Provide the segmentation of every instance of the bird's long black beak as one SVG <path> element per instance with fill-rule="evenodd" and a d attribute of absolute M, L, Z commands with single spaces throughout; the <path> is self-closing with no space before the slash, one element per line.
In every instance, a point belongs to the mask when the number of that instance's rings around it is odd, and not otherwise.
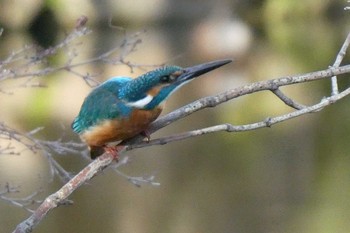
<path fill-rule="evenodd" d="M 216 69 L 228 63 L 232 62 L 233 61 L 228 59 L 226 60 L 220 60 L 202 64 L 186 68 L 183 69 L 183 73 L 177 78 L 177 82 L 183 83 L 208 72 L 212 70 Z"/>

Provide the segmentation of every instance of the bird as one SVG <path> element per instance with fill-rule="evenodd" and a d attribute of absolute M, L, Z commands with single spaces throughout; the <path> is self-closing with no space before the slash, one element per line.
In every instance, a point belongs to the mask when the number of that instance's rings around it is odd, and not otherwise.
<path fill-rule="evenodd" d="M 111 148 L 111 143 L 126 140 L 140 134 L 146 135 L 149 138 L 147 131 L 148 126 L 161 114 L 166 100 L 176 91 L 182 86 L 188 83 L 197 77 L 231 62 L 232 60 L 227 59 L 214 61 L 186 68 L 175 66 L 164 66 L 143 74 L 136 78 L 127 77 L 121 76 L 113 77 L 102 83 L 91 91 L 84 100 L 81 107 L 78 115 L 73 121 L 71 125 L 72 130 L 79 135 L 83 142 L 87 144 L 90 150 L 90 155 L 91 159 L 95 159 L 106 151 Z"/>

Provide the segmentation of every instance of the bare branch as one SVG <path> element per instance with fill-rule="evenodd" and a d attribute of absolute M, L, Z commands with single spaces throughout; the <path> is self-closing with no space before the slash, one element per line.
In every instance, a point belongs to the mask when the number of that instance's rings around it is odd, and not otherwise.
<path fill-rule="evenodd" d="M 87 19 L 84 15 L 77 20 L 76 26 L 72 32 L 68 34 L 56 45 L 47 49 L 43 49 L 33 45 L 26 45 L 21 49 L 13 52 L 3 60 L 0 60 L 0 82 L 11 79 L 14 80 L 21 80 L 20 85 L 16 84 L 11 88 L 25 87 L 43 87 L 43 85 L 35 79 L 45 75 L 60 71 L 65 71 L 80 77 L 90 86 L 95 86 L 99 83 L 92 78 L 95 76 L 88 73 L 83 74 L 73 70 L 77 67 L 89 64 L 100 62 L 111 64 L 126 64 L 131 70 L 134 66 L 145 67 L 147 65 L 138 65 L 127 60 L 127 56 L 134 51 L 141 41 L 139 32 L 128 36 L 125 33 L 120 44 L 92 58 L 81 60 L 77 59 L 80 52 L 76 49 L 84 43 L 77 39 L 92 33 L 86 26 Z M 52 157 L 53 155 L 76 154 L 82 155 L 82 149 L 86 149 L 86 145 L 81 143 L 69 142 L 65 142 L 61 139 L 57 139 L 52 141 L 46 140 L 40 140 L 36 134 L 44 128 L 39 127 L 27 133 L 21 132 L 0 121 L 0 139 L 9 142 L 0 144 L 0 155 L 19 155 L 24 151 L 29 150 L 34 153 L 41 153 L 46 156 L 50 166 L 51 176 L 48 181 L 52 181 L 54 176 L 57 175 L 65 183 L 73 176 L 68 172 Z M 60 64 L 56 66 L 51 66 L 47 59 L 60 53 L 64 53 L 66 59 Z M 6 90 L 0 87 L 0 93 L 12 94 L 11 89 L 6 86 Z M 18 143 L 22 144 L 23 146 L 18 147 Z"/>
<path fill-rule="evenodd" d="M 205 97 L 185 106 L 174 111 L 160 118 L 153 123 L 148 130 L 151 134 L 152 133 L 168 125 L 177 120 L 187 116 L 195 112 L 205 108 L 214 107 L 235 98 L 249 94 L 262 91 L 271 90 L 275 89 L 282 86 L 291 85 L 301 83 L 308 82 L 331 77 L 331 76 L 343 74 L 350 72 L 350 65 L 347 65 L 336 68 L 331 67 L 325 70 L 318 71 L 294 76 L 287 76 L 275 79 L 248 84 L 244 86 L 235 88 L 224 92 L 214 96 Z M 135 143 L 134 139 L 127 142 L 128 143 Z"/>
<path fill-rule="evenodd" d="M 59 165 L 58 162 L 53 159 L 52 152 L 58 155 L 73 154 L 80 154 L 82 149 L 86 147 L 83 143 L 78 143 L 69 141 L 67 142 L 62 141 L 62 139 L 58 139 L 53 141 L 45 140 L 41 140 L 35 137 L 37 133 L 44 129 L 40 127 L 34 129 L 27 133 L 22 133 L 0 122 L 0 138 L 4 141 L 8 141 L 8 144 L 5 146 L 0 145 L 0 154 L 3 155 L 5 154 L 10 155 L 20 155 L 24 151 L 29 150 L 33 153 L 37 153 L 41 152 L 48 160 L 50 167 L 51 175 L 47 181 L 52 181 L 56 173 L 58 176 L 64 183 L 68 181 L 72 176 Z M 12 145 L 13 140 L 23 145 L 23 148 L 19 149 L 19 148 Z"/>
<path fill-rule="evenodd" d="M 142 41 L 140 37 L 142 33 L 136 33 L 129 36 L 124 33 L 124 38 L 120 44 L 94 57 L 80 61 L 76 61 L 78 56 L 77 47 L 83 44 L 80 42 L 76 42 L 78 39 L 91 33 L 91 30 L 84 26 L 87 20 L 86 17 L 82 17 L 78 19 L 76 28 L 61 41 L 61 42 L 54 46 L 46 49 L 39 48 L 35 46 L 25 46 L 21 49 L 13 52 L 5 59 L 0 62 L 0 82 L 10 79 L 23 79 L 23 83 L 17 87 L 42 87 L 42 84 L 33 82 L 35 79 L 50 74 L 61 71 L 66 71 L 82 78 L 90 86 L 95 86 L 99 83 L 91 77 L 94 77 L 89 74 L 81 74 L 73 69 L 89 64 L 101 62 L 103 63 L 115 65 L 127 65 L 132 71 L 136 67 L 155 67 L 156 65 L 137 64 L 127 60 L 127 56 L 131 53 L 136 51 L 138 46 Z M 62 51 L 66 58 L 62 65 L 52 66 L 47 62 L 47 59 L 60 53 Z M 5 91 L 0 88 L 0 93 L 12 94 L 8 89 Z"/>
<path fill-rule="evenodd" d="M 270 80 L 258 82 L 231 89 L 217 95 L 205 97 L 176 110 L 160 118 L 149 126 L 148 132 L 153 133 L 166 126 L 178 120 L 203 109 L 217 106 L 235 98 L 261 91 L 271 91 L 287 105 L 297 110 L 288 113 L 267 118 L 257 122 L 241 125 L 226 123 L 155 139 L 148 142 L 143 142 L 143 136 L 139 135 L 118 145 L 118 151 L 114 153 L 110 151 L 105 153 L 93 161 L 74 177 L 61 166 L 57 161 L 52 158 L 52 153 L 61 155 L 69 153 L 79 153 L 84 145 L 72 142 L 64 142 L 60 139 L 54 141 L 40 140 L 34 137 L 42 128 L 35 129 L 25 134 L 18 132 L 0 121 L 0 138 L 10 141 L 7 145 L 0 148 L 0 153 L 13 154 L 20 154 L 21 151 L 16 151 L 11 142 L 15 141 L 23 144 L 26 150 L 30 150 L 34 153 L 41 151 L 49 160 L 52 175 L 57 174 L 63 182 L 67 182 L 62 188 L 45 199 L 29 218 L 25 220 L 17 226 L 14 232 L 31 232 L 51 210 L 59 206 L 72 203 L 67 198 L 79 187 L 110 165 L 126 152 L 133 149 L 164 144 L 197 136 L 221 131 L 232 132 L 239 132 L 257 129 L 270 126 L 309 113 L 314 113 L 336 102 L 350 94 L 350 87 L 339 93 L 336 75 L 350 73 L 350 65 L 340 66 L 350 42 L 350 33 L 340 51 L 333 66 L 324 70 L 293 76 L 287 76 Z M 78 73 L 74 68 L 88 64 L 99 62 L 115 65 L 123 64 L 129 66 L 132 72 L 134 67 L 144 66 L 127 61 L 126 57 L 136 50 L 141 41 L 138 34 L 127 36 L 124 30 L 124 39 L 120 45 L 92 58 L 76 62 L 77 53 L 74 48 L 79 44 L 71 45 L 78 38 L 91 32 L 85 26 L 87 18 L 83 17 L 78 20 L 74 31 L 65 37 L 62 42 L 51 48 L 45 49 L 40 49 L 33 46 L 25 46 L 22 50 L 14 52 L 0 63 L 0 82 L 9 79 L 17 79 L 25 77 L 22 86 L 41 86 L 32 82 L 35 78 L 59 71 L 66 71 L 84 79 L 87 84 L 94 85 L 92 75 Z M 329 78 L 332 77 L 332 95 L 310 106 L 305 106 L 298 103 L 284 94 L 279 87 Z M 117 168 L 127 163 L 129 158 L 125 157 L 114 167 L 117 173 L 137 186 L 146 183 L 153 185 L 160 185 L 154 181 L 154 176 L 146 177 L 132 177 L 120 172 Z M 66 50 L 64 54 L 68 54 L 66 62 L 62 65 L 51 67 L 46 64 L 46 59 L 62 50 Z M 17 189 L 9 189 L 0 194 L 0 198 L 13 204 L 27 209 L 26 204 L 7 197 L 6 193 L 15 192 Z M 34 194 L 21 200 L 33 201 Z M 13 67 L 18 64 L 18 69 Z"/>
<path fill-rule="evenodd" d="M 350 34 L 349 32 L 339 52 L 333 65 L 333 67 L 339 67 L 344 58 L 346 54 L 347 49 L 350 43 Z M 331 79 L 331 88 L 332 86 L 331 94 L 333 95 L 338 94 L 339 90 L 338 89 L 337 77 L 335 76 L 334 75 Z"/>
<path fill-rule="evenodd" d="M 330 69 L 294 76 L 289 76 L 271 80 L 258 82 L 233 89 L 211 97 L 206 97 L 185 106 L 166 115 L 155 122 L 149 127 L 149 132 L 152 133 L 162 128 L 179 119 L 189 115 L 204 108 L 213 107 L 238 97 L 248 94 L 261 91 L 275 89 L 277 87 L 322 79 L 333 76 L 350 72 L 350 65 L 346 65 L 338 68 L 328 68 Z M 319 103 L 287 114 L 271 118 L 268 118 L 263 121 L 246 125 L 234 126 L 230 124 L 224 124 L 184 133 L 153 140 L 148 143 L 142 142 L 143 136 L 137 136 L 130 140 L 122 142 L 125 146 L 119 145 L 118 157 L 129 150 L 142 147 L 163 144 L 209 133 L 221 131 L 235 132 L 251 130 L 266 127 L 270 127 L 274 124 L 321 109 L 333 103 L 350 94 L 350 88 L 338 94 L 327 98 Z M 18 233 L 23 232 L 30 232 L 47 214 L 51 210 L 59 205 L 63 201 L 76 189 L 112 163 L 117 156 L 109 153 L 105 153 L 92 162 L 58 191 L 46 198 L 44 202 L 39 207 L 30 217 L 18 225 L 14 232 Z M 130 181 L 137 185 L 145 179 L 130 179 L 126 177 Z M 149 182 L 153 182 L 152 176 Z"/>
<path fill-rule="evenodd" d="M 40 201 L 34 200 L 34 197 L 38 195 L 41 191 L 41 190 L 34 192 L 31 194 L 27 196 L 22 198 L 18 198 L 8 197 L 7 195 L 11 194 L 12 193 L 18 193 L 20 192 L 18 188 L 19 187 L 14 187 L 12 186 L 8 183 L 6 183 L 5 188 L 4 190 L 0 191 L 0 199 L 1 199 L 11 204 L 22 208 L 32 213 L 35 212 L 27 207 L 34 204 L 40 203 Z"/>
<path fill-rule="evenodd" d="M 71 193 L 87 181 L 94 177 L 97 173 L 101 171 L 114 161 L 115 155 L 109 153 L 105 153 L 92 162 L 86 167 L 81 171 L 59 190 L 45 199 L 41 204 L 38 209 L 34 211 L 32 215 L 26 220 L 19 224 L 16 228 L 14 232 L 17 233 L 27 232 L 31 232 L 35 226 L 39 224 L 42 219 L 47 215 L 49 211 L 59 206 L 59 205 L 66 204 L 66 200 Z"/>
<path fill-rule="evenodd" d="M 262 121 L 254 123 L 243 125 L 234 126 L 234 125 L 228 123 L 209 127 L 205 128 L 182 133 L 156 139 L 151 140 L 147 142 L 144 141 L 137 144 L 131 145 L 128 146 L 127 150 L 152 146 L 157 145 L 163 145 L 168 143 L 202 135 L 210 133 L 218 132 L 222 131 L 231 132 L 238 132 L 249 131 L 265 127 L 270 127 L 275 124 L 309 113 L 317 112 L 325 107 L 330 105 L 343 98 L 350 94 L 350 88 L 345 90 L 345 91 L 324 99 L 319 103 L 293 112 L 275 117 L 269 117 Z"/>
<path fill-rule="evenodd" d="M 276 89 L 271 90 L 273 93 L 287 105 L 293 108 L 298 110 L 301 109 L 305 108 L 306 106 L 303 105 L 296 102 L 287 96 L 278 88 Z"/>
<path fill-rule="evenodd" d="M 112 167 L 116 173 L 127 180 L 133 184 L 137 187 L 141 187 L 142 184 L 149 184 L 154 186 L 158 186 L 161 184 L 159 183 L 154 181 L 155 177 L 154 175 L 149 176 L 145 177 L 138 177 L 130 176 L 118 170 L 118 168 L 128 163 L 129 161 L 129 157 L 127 156 L 125 156 L 121 159 L 123 160 L 118 161 L 118 163 L 112 166 Z"/>

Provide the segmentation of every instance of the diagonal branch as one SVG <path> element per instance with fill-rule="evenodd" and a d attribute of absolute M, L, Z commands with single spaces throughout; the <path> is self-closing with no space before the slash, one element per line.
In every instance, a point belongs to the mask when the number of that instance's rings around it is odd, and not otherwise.
<path fill-rule="evenodd" d="M 323 99 L 317 104 L 307 107 L 301 109 L 293 112 L 278 116 L 274 117 L 269 117 L 262 121 L 254 123 L 243 125 L 237 125 L 237 126 L 227 123 L 191 131 L 160 138 L 147 141 L 143 141 L 137 144 L 133 144 L 128 146 L 127 150 L 129 150 L 157 145 L 163 145 L 171 142 L 188 139 L 189 138 L 211 133 L 223 131 L 230 132 L 238 132 L 249 131 L 257 129 L 266 127 L 270 127 L 275 124 L 309 113 L 313 113 L 323 109 L 324 107 L 328 106 L 349 95 L 350 93 L 350 87 L 342 92 L 327 98 Z"/>
<path fill-rule="evenodd" d="M 331 67 L 325 70 L 318 71 L 294 76 L 287 76 L 275 79 L 257 82 L 255 83 L 249 84 L 229 90 L 214 96 L 205 97 L 187 105 L 172 112 L 162 117 L 157 120 L 150 126 L 149 131 L 152 133 L 168 125 L 177 120 L 187 116 L 195 112 L 205 108 L 214 107 L 218 105 L 241 96 L 257 92 L 269 90 L 273 90 L 279 87 L 284 86 L 307 82 L 314 81 L 331 77 L 335 75 L 350 73 L 350 65 L 346 65 L 336 68 Z M 130 142 L 135 142 L 134 139 Z"/>
<path fill-rule="evenodd" d="M 273 90 L 270 90 L 281 100 L 287 105 L 295 109 L 299 110 L 304 108 L 307 107 L 303 105 L 298 103 L 284 94 L 279 88 L 277 88 Z"/>
<path fill-rule="evenodd" d="M 339 67 L 344 58 L 346 54 L 347 48 L 349 47 L 350 41 L 350 34 L 349 32 L 340 50 L 337 55 L 336 59 L 333 65 L 333 67 Z M 331 94 L 333 95 L 338 94 L 339 90 L 338 89 L 337 77 L 336 76 L 332 76 L 334 77 L 331 77 L 331 88 L 332 86 Z"/>
<path fill-rule="evenodd" d="M 104 169 L 113 162 L 115 158 L 113 154 L 106 153 L 99 157 L 87 166 L 68 182 L 60 189 L 56 192 L 45 199 L 38 208 L 33 213 L 30 217 L 21 223 L 17 226 L 14 232 L 17 233 L 27 232 L 31 232 L 35 226 L 37 226 L 43 218 L 47 215 L 49 211 L 61 205 L 66 203 L 65 201 L 68 197 L 71 194 L 86 181 L 91 179 L 98 173 Z"/>
<path fill-rule="evenodd" d="M 149 132 L 152 133 L 176 121 L 202 109 L 216 106 L 238 97 L 257 92 L 274 90 L 278 87 L 323 79 L 342 74 L 350 73 L 350 64 L 336 68 L 332 67 L 325 70 L 294 76 L 288 76 L 270 80 L 253 83 L 229 90 L 214 96 L 205 97 L 176 110 L 160 118 L 150 126 Z M 277 123 L 296 117 L 319 110 L 341 99 L 350 94 L 350 88 L 338 94 L 325 99 L 319 103 L 287 114 L 267 119 L 263 121 L 246 125 L 234 126 L 230 124 L 223 124 L 167 137 L 153 140 L 149 143 L 142 142 L 143 136 L 137 136 L 130 140 L 123 142 L 124 146 L 118 146 L 122 148 L 118 152 L 119 156 L 128 150 L 142 147 L 163 144 L 209 133 L 221 131 L 235 132 L 251 130 L 270 126 Z M 112 163 L 115 159 L 115 155 L 109 153 L 105 153 L 92 162 L 58 191 L 46 198 L 42 204 L 33 213 L 30 217 L 18 225 L 14 232 L 18 233 L 25 232 L 31 232 L 34 227 L 38 225 L 43 218 L 47 215 L 49 211 L 57 207 L 62 203 L 78 188 Z"/>
<path fill-rule="evenodd" d="M 92 162 L 70 180 L 59 190 L 45 199 L 39 207 L 32 214 L 29 218 L 25 220 L 17 226 L 14 232 L 18 233 L 27 232 L 31 232 L 51 210 L 66 202 L 67 198 L 78 188 L 111 164 L 120 155 L 128 150 L 149 146 L 160 145 L 201 135 L 211 133 L 222 131 L 233 132 L 239 132 L 258 129 L 265 127 L 270 127 L 275 124 L 306 114 L 322 110 L 323 108 L 336 102 L 350 94 L 350 87 L 339 93 L 337 83 L 336 75 L 350 73 L 350 65 L 339 66 L 345 55 L 347 49 L 350 43 L 350 33 L 349 33 L 339 53 L 333 66 L 325 70 L 294 76 L 288 76 L 270 80 L 253 83 L 226 91 L 217 95 L 203 98 L 187 105 L 172 112 L 152 123 L 148 131 L 152 133 L 176 121 L 204 108 L 214 107 L 233 99 L 249 94 L 262 91 L 271 91 L 286 104 L 298 110 L 282 115 L 268 118 L 259 122 L 243 125 L 222 124 L 201 129 L 182 133 L 166 137 L 155 139 L 148 142 L 142 142 L 143 136 L 137 136 L 132 139 L 122 142 L 123 145 L 118 145 L 118 154 L 105 153 Z M 307 107 L 297 103 L 282 93 L 279 89 L 282 86 L 290 85 L 323 79 L 332 77 L 332 93 L 331 97 L 325 98 L 318 103 Z M 86 23 L 86 19 L 82 18 L 77 27 L 78 30 Z M 105 55 L 107 57 L 111 54 L 105 54 L 98 58 L 102 61 Z M 123 62 L 123 56 L 118 60 Z M 135 49 L 131 45 L 131 50 Z M 66 174 L 67 179 L 70 174 Z M 134 45 L 138 44 L 137 40 Z M 150 178 L 151 183 L 153 178 Z"/>

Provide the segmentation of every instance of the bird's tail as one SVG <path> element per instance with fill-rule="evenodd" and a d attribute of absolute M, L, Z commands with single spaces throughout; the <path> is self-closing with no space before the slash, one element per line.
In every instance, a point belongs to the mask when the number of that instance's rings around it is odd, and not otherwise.
<path fill-rule="evenodd" d="M 73 122 L 72 121 L 71 128 L 72 128 L 74 132 L 79 133 L 77 134 L 81 133 L 82 129 L 81 128 L 80 121 L 79 117 L 76 117 Z"/>
<path fill-rule="evenodd" d="M 98 146 L 91 146 L 89 147 L 90 151 L 90 155 L 91 159 L 95 159 L 99 156 L 103 154 L 105 152 L 104 147 Z"/>

